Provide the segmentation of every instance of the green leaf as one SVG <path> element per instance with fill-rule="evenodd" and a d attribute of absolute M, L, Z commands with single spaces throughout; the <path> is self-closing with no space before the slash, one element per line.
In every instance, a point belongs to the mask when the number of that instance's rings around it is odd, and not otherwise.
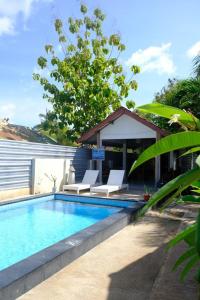
<path fill-rule="evenodd" d="M 192 148 L 181 155 L 180 157 L 190 154 L 197 152 L 199 152 L 200 151 L 200 147 L 195 147 L 193 148 Z"/>
<path fill-rule="evenodd" d="M 195 189 L 197 190 L 192 190 L 192 192 L 199 194 L 200 194 L 200 189 Z"/>
<path fill-rule="evenodd" d="M 38 58 L 38 62 L 37 60 L 39 67 L 40 65 L 41 69 L 43 69 L 47 67 L 47 59 L 41 56 Z"/>
<path fill-rule="evenodd" d="M 131 80 L 133 81 L 129 81 L 131 82 L 129 83 L 132 89 L 137 90 L 138 86 L 137 82 L 135 80 Z"/>
<path fill-rule="evenodd" d="M 171 151 L 189 147 L 197 145 L 200 145 L 200 132 L 192 131 L 190 132 L 184 132 L 173 134 L 169 136 L 165 137 L 158 141 L 154 144 L 146 149 L 139 157 L 134 163 L 130 171 L 130 173 L 139 166 L 145 162 L 155 157 L 160 155 Z"/>
<path fill-rule="evenodd" d="M 160 213 L 161 212 L 177 199 L 177 198 L 181 193 L 185 188 L 186 190 L 186 186 L 182 187 L 181 185 L 178 189 L 174 189 L 176 190 L 175 193 L 174 192 L 171 196 L 171 192 L 169 197 L 164 203 L 164 205 L 163 203 L 160 209 Z"/>
<path fill-rule="evenodd" d="M 200 188 L 200 181 L 197 181 L 193 182 L 191 186 L 193 187 Z"/>
<path fill-rule="evenodd" d="M 87 13 L 87 7 L 86 6 L 82 4 L 81 7 L 81 11 L 83 14 Z"/>
<path fill-rule="evenodd" d="M 131 66 L 131 71 L 135 74 L 141 73 L 140 72 L 140 68 L 141 67 L 135 65 Z"/>
<path fill-rule="evenodd" d="M 198 196 L 188 195 L 184 195 L 186 196 L 181 196 L 180 200 L 184 202 L 196 203 L 200 203 L 200 197 Z"/>
<path fill-rule="evenodd" d="M 62 28 L 63 24 L 61 20 L 60 19 L 56 19 L 54 23 L 55 29 L 58 34 L 61 34 L 62 32 Z"/>
<path fill-rule="evenodd" d="M 53 46 L 49 44 L 47 45 L 45 45 L 45 49 L 46 53 L 51 52 L 52 52 L 53 48 Z"/>
<path fill-rule="evenodd" d="M 188 226 L 188 227 L 179 233 L 171 240 L 170 241 L 167 246 L 167 250 L 168 250 L 176 245 L 180 242 L 182 241 L 186 241 L 188 236 L 192 235 L 190 234 L 194 235 L 195 232 L 197 227 L 197 224 L 195 224 Z"/>
<path fill-rule="evenodd" d="M 190 270 L 198 263 L 200 259 L 198 255 L 196 255 L 192 257 L 191 258 L 184 268 L 182 272 L 181 273 L 180 277 L 181 281 L 183 281 Z"/>
<path fill-rule="evenodd" d="M 141 216 L 145 214 L 148 209 L 155 205 L 162 199 L 173 192 L 179 190 L 179 192 L 183 191 L 185 189 L 189 186 L 196 180 L 200 179 L 200 168 L 197 168 L 190 170 L 185 173 L 180 175 L 174 179 L 170 181 L 162 187 L 155 193 L 153 194 L 147 204 L 140 210 L 139 215 Z"/>
<path fill-rule="evenodd" d="M 184 240 L 190 247 L 194 245 L 195 245 L 195 232 L 193 232 L 189 234 L 184 238 Z"/>
<path fill-rule="evenodd" d="M 173 269 L 171 270 L 175 271 L 179 265 L 183 263 L 186 260 L 192 256 L 196 254 L 196 250 L 195 247 L 191 247 L 193 248 L 190 248 L 183 253 L 178 259 L 173 267 Z"/>
<path fill-rule="evenodd" d="M 189 126 L 192 128 L 200 128 L 200 120 L 192 115 L 192 114 L 185 112 L 185 111 L 178 108 L 162 104 L 158 103 L 151 103 L 153 104 L 149 104 L 138 107 L 138 110 L 144 113 L 152 113 L 168 119 L 171 119 L 175 114 L 178 118 L 178 122 L 179 121 L 184 124 L 184 125 Z"/>
<path fill-rule="evenodd" d="M 130 110 L 130 109 L 134 109 L 135 105 L 135 102 L 132 100 L 127 100 L 126 103 L 127 108 Z"/>

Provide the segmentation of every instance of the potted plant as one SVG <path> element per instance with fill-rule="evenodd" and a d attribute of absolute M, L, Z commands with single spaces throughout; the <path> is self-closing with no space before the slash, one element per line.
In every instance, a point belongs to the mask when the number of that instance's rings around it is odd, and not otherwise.
<path fill-rule="evenodd" d="M 57 189 L 56 186 L 57 177 L 51 174 L 49 177 L 49 175 L 45 173 L 46 177 L 48 177 L 49 180 L 53 182 L 53 185 L 52 192 L 55 193 Z"/>
<path fill-rule="evenodd" d="M 147 186 L 144 186 L 144 201 L 148 201 L 150 199 L 151 195 L 149 190 Z"/>

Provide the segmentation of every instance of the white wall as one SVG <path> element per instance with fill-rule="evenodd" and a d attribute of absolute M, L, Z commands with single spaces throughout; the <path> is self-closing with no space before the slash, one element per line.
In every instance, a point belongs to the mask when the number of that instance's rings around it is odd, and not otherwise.
<path fill-rule="evenodd" d="M 123 139 L 152 138 L 156 138 L 156 133 L 155 131 L 130 117 L 126 115 L 123 115 L 120 117 L 112 123 L 107 126 L 100 131 L 100 136 L 101 140 L 112 139 Z"/>
<path fill-rule="evenodd" d="M 70 160 L 68 159 L 35 159 L 34 162 L 33 172 L 32 176 L 33 180 L 33 185 L 32 192 L 35 194 L 52 192 L 53 186 L 54 185 L 52 181 L 47 176 L 51 177 L 51 175 L 55 176 L 57 178 L 56 183 L 57 191 L 62 190 L 63 183 L 67 183 L 67 180 L 69 172 Z"/>

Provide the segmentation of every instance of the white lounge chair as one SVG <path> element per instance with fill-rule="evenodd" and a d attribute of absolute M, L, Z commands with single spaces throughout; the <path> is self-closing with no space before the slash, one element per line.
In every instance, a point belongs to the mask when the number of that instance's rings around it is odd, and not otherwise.
<path fill-rule="evenodd" d="M 83 179 L 81 183 L 67 185 L 63 185 L 63 191 L 68 190 L 72 190 L 77 192 L 78 195 L 81 190 L 83 190 L 90 189 L 96 182 L 99 171 L 97 170 L 86 170 L 85 174 L 84 175 Z"/>
<path fill-rule="evenodd" d="M 93 187 L 90 188 L 90 193 L 105 193 L 108 198 L 109 194 L 109 193 L 117 191 L 124 189 L 128 189 L 128 184 L 123 184 L 123 180 L 125 171 L 123 170 L 111 170 L 109 176 L 108 181 L 106 185 L 104 185 Z"/>

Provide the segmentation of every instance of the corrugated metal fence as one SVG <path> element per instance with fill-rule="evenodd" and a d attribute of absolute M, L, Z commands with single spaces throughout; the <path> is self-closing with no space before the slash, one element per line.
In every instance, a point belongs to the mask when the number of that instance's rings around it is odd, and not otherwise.
<path fill-rule="evenodd" d="M 32 159 L 37 158 L 63 158 L 70 159 L 76 170 L 76 180 L 81 180 L 85 171 L 88 167 L 88 161 L 90 158 L 90 150 L 81 148 L 61 146 L 59 145 L 42 144 L 38 143 L 23 142 L 3 140 L 0 140 L 0 190 L 22 188 L 31 188 L 32 176 Z"/>

